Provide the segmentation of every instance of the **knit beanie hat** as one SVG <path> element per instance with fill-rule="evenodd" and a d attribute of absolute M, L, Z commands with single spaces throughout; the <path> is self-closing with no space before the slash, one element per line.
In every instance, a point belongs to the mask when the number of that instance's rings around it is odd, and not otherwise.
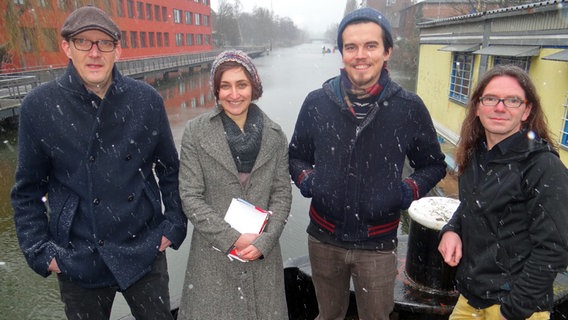
<path fill-rule="evenodd" d="M 217 90 L 220 88 L 215 88 L 214 79 L 217 68 L 222 64 L 229 61 L 235 62 L 239 64 L 244 67 L 249 74 L 252 81 L 251 85 L 257 90 L 258 97 L 253 97 L 253 100 L 259 98 L 262 94 L 263 90 L 261 81 L 256 68 L 251 58 L 244 52 L 240 50 L 226 50 L 217 56 L 212 64 L 210 74 L 210 85 L 216 96 Z"/>
<path fill-rule="evenodd" d="M 68 39 L 79 33 L 89 30 L 96 30 L 101 31 L 109 35 L 116 41 L 120 40 L 121 34 L 120 29 L 104 11 L 93 6 L 85 6 L 75 10 L 68 16 L 63 25 L 61 31 L 61 36 L 66 39 Z"/>
<path fill-rule="evenodd" d="M 392 33 L 392 29 L 390 23 L 384 15 L 377 10 L 373 8 L 367 7 L 363 7 L 365 8 L 360 8 L 353 11 L 344 16 L 338 27 L 337 42 L 339 51 L 343 54 L 343 42 L 342 35 L 346 27 L 350 24 L 355 22 L 359 22 L 366 21 L 373 22 L 379 25 L 382 29 L 386 37 L 388 43 L 392 46 L 393 42 Z"/>

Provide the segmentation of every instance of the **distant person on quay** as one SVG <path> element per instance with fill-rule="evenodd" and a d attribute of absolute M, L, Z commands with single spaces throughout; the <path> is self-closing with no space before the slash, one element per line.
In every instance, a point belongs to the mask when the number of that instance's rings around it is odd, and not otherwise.
<path fill-rule="evenodd" d="M 405 90 L 391 79 L 386 65 L 394 49 L 390 22 L 377 9 L 361 8 L 347 14 L 339 24 L 337 40 L 344 66 L 339 75 L 325 82 L 321 88 L 310 93 L 305 99 L 297 119 L 294 133 L 289 145 L 290 175 L 303 196 L 312 198 L 309 210 L 308 244 L 313 280 L 319 308 L 318 320 L 344 319 L 349 304 L 350 280 L 353 280 L 359 319 L 387 320 L 394 307 L 394 285 L 397 272 L 397 231 L 402 210 L 408 209 L 412 201 L 424 196 L 445 176 L 446 166 L 431 118 L 423 102 L 417 95 Z M 406 157 L 413 170 L 408 178 L 402 175 Z"/>
<path fill-rule="evenodd" d="M 549 319 L 554 297 L 553 284 L 558 272 L 565 272 L 568 262 L 568 205 L 568 171 L 560 160 L 554 140 L 549 131 L 539 98 L 533 83 L 525 71 L 516 66 L 506 65 L 493 67 L 481 77 L 468 102 L 466 116 L 463 122 L 456 157 L 459 170 L 459 193 L 460 205 L 449 222 L 443 227 L 439 250 L 448 265 L 457 266 L 456 283 L 460 295 L 451 315 L 450 320 L 473 319 L 487 320 L 514 319 Z"/>
<path fill-rule="evenodd" d="M 16 231 L 21 249 L 30 267 L 43 277 L 57 273 L 62 302 L 68 319 L 109 319 L 116 292 L 121 292 L 136 319 L 172 319 L 169 294 L 166 247 L 179 248 L 187 233 L 187 219 L 182 211 L 178 188 L 179 159 L 162 99 L 155 89 L 144 83 L 122 76 L 115 65 L 121 53 L 119 28 L 103 10 L 87 5 L 76 10 L 67 17 L 61 29 L 62 49 L 69 59 L 67 68 L 62 76 L 33 90 L 23 101 L 20 114 L 16 179 L 11 195 Z"/>
<path fill-rule="evenodd" d="M 291 204 L 291 188 L 288 166 L 287 139 L 280 126 L 274 122 L 253 102 L 261 97 L 263 89 L 258 72 L 250 57 L 240 50 L 227 50 L 218 55 L 211 66 L 210 81 L 217 104 L 213 111 L 187 122 L 181 142 L 180 191 L 184 210 L 194 227 L 191 242 L 179 314 L 179 319 L 234 319 L 283 320 L 288 318 L 284 286 L 282 255 L 279 240 L 287 220 Z M 233 198 L 241 198 L 253 205 L 272 212 L 263 233 L 240 233 L 223 219 Z M 229 259 L 227 255 L 232 249 L 236 249 L 237 254 L 244 262 Z"/>

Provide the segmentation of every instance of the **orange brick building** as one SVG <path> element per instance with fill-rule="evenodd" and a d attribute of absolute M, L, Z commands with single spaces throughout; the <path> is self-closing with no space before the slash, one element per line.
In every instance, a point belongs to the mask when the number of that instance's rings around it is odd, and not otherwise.
<path fill-rule="evenodd" d="M 75 8 L 86 5 L 93 5 L 107 11 L 121 29 L 122 60 L 181 54 L 191 52 L 208 51 L 212 49 L 211 26 L 211 12 L 209 0 L 175 0 L 171 1 L 151 0 L 91 0 L 87 1 L 73 0 L 5 0 L 0 3 L 0 73 L 60 67 L 68 62 L 60 47 L 61 38 L 59 32 L 65 19 Z"/>

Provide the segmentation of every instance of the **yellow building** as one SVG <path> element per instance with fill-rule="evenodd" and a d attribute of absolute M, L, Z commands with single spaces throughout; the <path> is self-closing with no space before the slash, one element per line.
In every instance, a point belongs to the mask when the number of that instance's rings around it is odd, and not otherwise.
<path fill-rule="evenodd" d="M 466 103 L 470 93 L 474 88 L 480 74 L 497 64 L 515 64 L 527 70 L 536 85 L 551 131 L 560 147 L 560 156 L 564 164 L 568 165 L 568 0 L 555 0 L 477 13 L 427 22 L 418 25 L 420 32 L 420 44 L 417 92 L 424 101 L 431 114 L 447 155 L 449 167 L 453 165 L 451 147 L 458 143 L 461 124 L 466 112 Z"/>

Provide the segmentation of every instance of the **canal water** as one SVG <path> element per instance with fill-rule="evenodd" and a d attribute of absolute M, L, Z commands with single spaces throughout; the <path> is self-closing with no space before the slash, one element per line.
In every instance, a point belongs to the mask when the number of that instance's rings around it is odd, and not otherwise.
<path fill-rule="evenodd" d="M 41 319 L 41 320 L 64 319 L 63 306 L 59 299 L 58 285 L 55 277 L 51 276 L 45 279 L 34 273 L 27 265 L 18 246 L 13 223 L 13 212 L 10 204 L 9 193 L 14 181 L 17 147 L 15 128 L 0 128 L 0 214 L 0 243 L 3 247 L 0 251 L 0 320 Z M 260 74 L 264 89 L 263 97 L 259 99 L 258 104 L 273 120 L 280 124 L 289 138 L 292 134 L 296 118 L 305 96 L 311 91 L 321 86 L 322 82 L 337 74 L 342 64 L 339 52 L 326 54 L 321 53 L 322 43 L 311 43 L 290 48 L 276 49 L 267 55 L 254 59 Z M 210 110 L 214 104 L 214 96 L 210 93 L 208 69 L 190 73 L 171 74 L 166 78 L 148 76 L 145 80 L 156 88 L 163 96 L 176 143 L 179 148 L 185 123 L 190 119 Z M 307 254 L 307 236 L 305 231 L 308 221 L 308 200 L 302 197 L 296 188 L 293 188 L 293 201 L 291 214 L 281 239 L 284 260 Z M 181 293 L 192 227 L 182 247 L 176 251 L 167 249 L 170 277 L 170 287 L 174 300 Z M 112 319 L 119 319 L 129 314 L 129 308 L 119 294 L 112 312 Z M 411 77 L 399 75 L 394 71 L 390 73 L 394 79 L 410 90 L 414 88 Z"/>

